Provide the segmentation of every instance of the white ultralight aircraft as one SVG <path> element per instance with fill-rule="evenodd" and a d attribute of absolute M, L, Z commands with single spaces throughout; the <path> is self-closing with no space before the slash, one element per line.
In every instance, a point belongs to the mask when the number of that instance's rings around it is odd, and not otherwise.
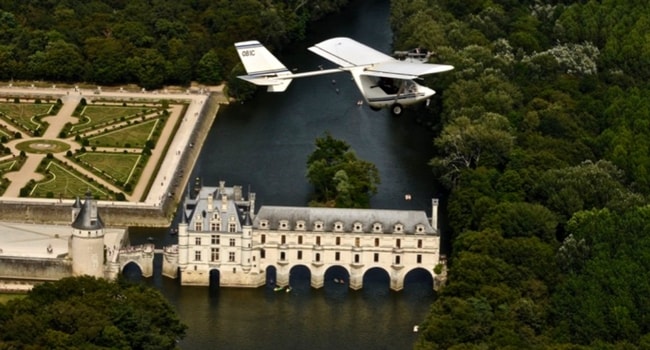
<path fill-rule="evenodd" d="M 309 48 L 313 52 L 338 65 L 338 68 L 299 73 L 292 73 L 266 48 L 258 41 L 248 41 L 235 43 L 236 50 L 248 74 L 239 78 L 259 86 L 267 86 L 267 92 L 282 92 L 286 90 L 292 79 L 340 72 L 349 71 L 365 100 L 372 109 L 390 108 L 393 115 L 401 115 L 404 106 L 426 101 L 436 92 L 415 82 L 420 76 L 452 70 L 454 67 L 450 65 L 430 64 L 417 61 L 401 61 L 349 38 L 339 37 L 323 41 Z"/>

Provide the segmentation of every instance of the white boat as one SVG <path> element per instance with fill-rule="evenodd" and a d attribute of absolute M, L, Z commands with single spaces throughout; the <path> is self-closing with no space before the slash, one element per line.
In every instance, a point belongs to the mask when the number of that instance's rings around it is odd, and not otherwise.
<path fill-rule="evenodd" d="M 413 332 L 416 333 L 419 331 L 419 325 L 414 325 L 413 328 Z"/>

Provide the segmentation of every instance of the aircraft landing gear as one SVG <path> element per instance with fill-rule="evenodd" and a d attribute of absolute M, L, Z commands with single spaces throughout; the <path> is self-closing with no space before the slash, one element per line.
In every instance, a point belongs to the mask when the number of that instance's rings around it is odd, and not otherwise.
<path fill-rule="evenodd" d="M 400 104 L 396 103 L 391 106 L 391 111 L 393 115 L 393 116 L 397 116 L 401 115 L 403 111 L 403 107 Z"/>
<path fill-rule="evenodd" d="M 376 112 L 381 110 L 381 108 L 375 107 L 371 105 L 369 105 L 370 109 Z"/>

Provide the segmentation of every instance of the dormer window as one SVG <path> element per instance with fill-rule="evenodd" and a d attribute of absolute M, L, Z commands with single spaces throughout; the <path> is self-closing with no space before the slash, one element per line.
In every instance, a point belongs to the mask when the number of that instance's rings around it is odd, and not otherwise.
<path fill-rule="evenodd" d="M 314 231 L 323 231 L 324 227 L 324 225 L 322 221 L 316 221 L 314 224 Z"/>
<path fill-rule="evenodd" d="M 403 225 L 401 224 L 395 224 L 394 228 L 394 232 L 397 233 L 402 233 L 403 231 Z"/>
<path fill-rule="evenodd" d="M 220 218 L 218 213 L 213 213 L 212 219 L 215 220 L 219 220 Z"/>
<path fill-rule="evenodd" d="M 299 221 L 297 221 L 296 226 L 296 230 L 301 230 L 301 231 L 305 230 L 305 222 L 301 220 Z"/>
<path fill-rule="evenodd" d="M 263 229 L 267 229 L 269 224 L 268 221 L 269 220 L 260 220 L 260 228 Z"/>
<path fill-rule="evenodd" d="M 283 230 L 287 230 L 289 228 L 289 224 L 288 220 L 280 220 L 279 225 L 279 229 Z"/>
<path fill-rule="evenodd" d="M 374 233 L 378 233 L 382 232 L 382 225 L 379 223 L 374 223 L 372 229 Z"/>
<path fill-rule="evenodd" d="M 353 231 L 356 232 L 362 232 L 363 228 L 363 227 L 362 223 L 359 222 L 355 222 L 353 226 Z"/>
<path fill-rule="evenodd" d="M 420 224 L 416 225 L 416 232 L 419 233 L 423 233 L 424 231 L 424 226 Z"/>
<path fill-rule="evenodd" d="M 343 228 L 344 226 L 342 222 L 339 221 L 334 224 L 334 231 L 339 232 L 343 231 Z"/>

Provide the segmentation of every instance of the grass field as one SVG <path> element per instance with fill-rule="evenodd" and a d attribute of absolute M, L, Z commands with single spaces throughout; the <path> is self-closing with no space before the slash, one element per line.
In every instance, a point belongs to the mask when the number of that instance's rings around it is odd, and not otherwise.
<path fill-rule="evenodd" d="M 6 293 L 0 293 L 0 304 L 4 304 L 10 300 L 15 299 L 20 299 L 25 297 L 27 295 L 26 294 Z"/>
<path fill-rule="evenodd" d="M 48 193 L 52 193 L 55 198 L 68 198 L 83 197 L 88 190 L 94 195 L 98 196 L 103 199 L 107 199 L 109 194 L 95 185 L 95 184 L 88 181 L 81 175 L 71 170 L 67 169 L 52 160 L 47 168 L 53 177 L 36 184 L 29 196 L 43 198 L 48 197 Z"/>
<path fill-rule="evenodd" d="M 160 119 L 155 119 L 151 120 L 148 120 L 144 122 L 113 131 L 106 132 L 98 136 L 89 138 L 90 143 L 92 146 L 103 147 L 126 147 L 127 143 L 131 147 L 140 148 L 144 147 L 144 143 L 150 138 L 152 132 L 156 126 Z"/>
<path fill-rule="evenodd" d="M 140 154 L 126 153 L 115 153 L 89 152 L 79 156 L 80 159 L 94 167 L 98 172 L 102 172 L 109 176 L 108 180 L 114 179 L 122 183 L 127 183 L 131 181 L 137 164 L 141 156 Z"/>
<path fill-rule="evenodd" d="M 0 174 L 10 171 L 15 170 L 14 168 L 17 163 L 17 161 L 12 159 L 13 160 L 11 160 L 0 162 Z"/>
<path fill-rule="evenodd" d="M 47 115 L 54 104 L 15 103 L 0 103 L 0 115 L 5 115 L 4 118 L 10 117 L 16 120 L 20 125 L 29 130 L 35 130 L 39 128 L 40 124 L 34 120 L 34 116 Z"/>
<path fill-rule="evenodd" d="M 88 122 L 73 126 L 73 130 L 80 129 L 92 129 L 98 125 L 117 122 L 123 118 L 130 118 L 134 116 L 138 113 L 150 113 L 155 110 L 154 108 L 127 106 L 101 106 L 89 105 L 84 108 L 82 115 L 90 119 Z"/>

